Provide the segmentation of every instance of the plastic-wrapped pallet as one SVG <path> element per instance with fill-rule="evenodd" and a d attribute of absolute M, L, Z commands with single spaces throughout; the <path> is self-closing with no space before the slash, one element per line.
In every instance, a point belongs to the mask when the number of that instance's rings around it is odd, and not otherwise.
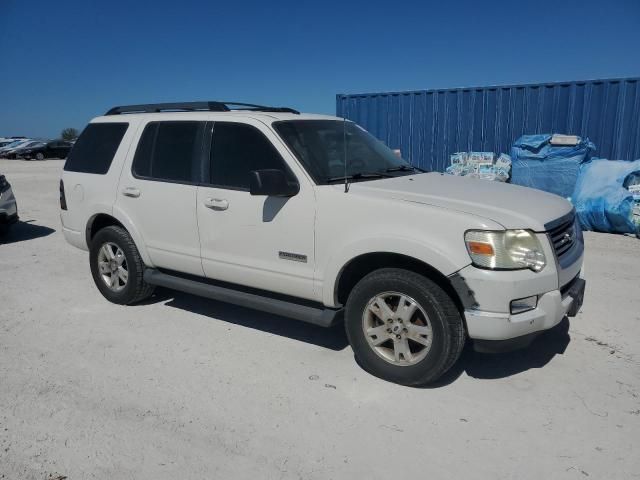
<path fill-rule="evenodd" d="M 583 229 L 590 230 L 617 233 L 638 233 L 638 224 L 634 222 L 634 210 L 638 205 L 634 200 L 633 186 L 636 178 L 640 178 L 640 160 L 630 161 L 595 159 L 582 165 L 573 198 L 578 218 Z"/>
<path fill-rule="evenodd" d="M 521 137 L 514 143 L 511 153 L 512 166 L 511 173 L 511 183 L 543 190 L 567 198 L 571 196 L 576 185 L 580 165 L 591 158 L 595 147 L 587 138 L 583 139 L 579 137 L 563 135 L 539 134 L 541 135 L 526 135 Z"/>
<path fill-rule="evenodd" d="M 640 172 L 634 172 L 626 178 L 623 185 L 632 195 L 634 200 L 634 204 L 632 218 L 633 223 L 636 225 L 638 232 L 640 232 Z"/>
<path fill-rule="evenodd" d="M 489 180 L 501 181 L 503 182 L 508 180 L 511 163 L 509 156 L 502 153 L 494 165 L 494 152 L 457 152 L 451 155 L 451 165 L 446 168 L 446 173 L 459 176 L 464 176 Z"/>
<path fill-rule="evenodd" d="M 512 162 L 510 156 L 506 154 L 500 154 L 494 165 L 496 173 L 496 180 L 500 181 L 505 182 L 509 179 L 512 166 Z"/>

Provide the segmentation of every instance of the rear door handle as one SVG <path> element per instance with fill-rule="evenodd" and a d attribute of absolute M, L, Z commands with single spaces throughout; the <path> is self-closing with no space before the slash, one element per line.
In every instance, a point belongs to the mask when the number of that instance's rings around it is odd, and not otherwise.
<path fill-rule="evenodd" d="M 224 210 L 228 209 L 229 205 L 229 203 L 226 199 L 208 198 L 204 201 L 204 205 L 208 208 L 215 210 Z"/>
<path fill-rule="evenodd" d="M 125 196 L 135 198 L 139 197 L 141 192 L 138 188 L 132 187 L 126 187 L 122 190 L 122 194 Z"/>

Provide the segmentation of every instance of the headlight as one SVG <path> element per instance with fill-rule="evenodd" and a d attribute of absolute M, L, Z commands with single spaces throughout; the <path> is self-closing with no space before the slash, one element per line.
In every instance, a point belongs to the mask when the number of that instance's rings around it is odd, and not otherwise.
<path fill-rule="evenodd" d="M 514 270 L 528 268 L 537 272 L 541 271 L 546 265 L 546 259 L 539 241 L 534 233 L 527 230 L 508 230 L 504 231 L 468 231 L 465 235 L 465 242 L 470 256 L 474 265 L 480 268 Z"/>

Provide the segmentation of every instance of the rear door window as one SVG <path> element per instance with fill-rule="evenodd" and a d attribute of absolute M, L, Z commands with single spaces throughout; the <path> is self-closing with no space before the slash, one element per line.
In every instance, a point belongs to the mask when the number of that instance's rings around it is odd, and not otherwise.
<path fill-rule="evenodd" d="M 150 122 L 145 128 L 139 142 L 134 159 L 132 169 L 134 176 L 145 179 L 182 183 L 198 183 L 200 175 L 201 165 L 202 140 L 205 122 L 191 121 L 168 121 L 166 122 Z"/>
<path fill-rule="evenodd" d="M 96 174 L 106 174 L 108 171 L 114 156 L 129 125 L 129 123 L 96 123 L 90 124 L 85 128 L 72 149 L 68 157 L 64 167 L 65 171 Z"/>

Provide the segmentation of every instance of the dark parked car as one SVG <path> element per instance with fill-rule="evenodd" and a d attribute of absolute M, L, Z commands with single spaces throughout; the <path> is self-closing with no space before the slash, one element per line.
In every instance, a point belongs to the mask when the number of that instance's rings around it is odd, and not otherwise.
<path fill-rule="evenodd" d="M 16 147 L 7 147 L 0 150 L 0 154 L 3 158 L 12 159 L 18 158 L 18 156 L 20 153 L 33 148 L 42 146 L 46 144 L 46 141 L 24 141 Z"/>
<path fill-rule="evenodd" d="M 30 145 L 12 153 L 18 158 L 33 159 L 42 160 L 46 158 L 56 158 L 65 159 L 73 146 L 70 142 L 58 140 L 54 140 L 56 141 L 42 142 L 36 145 Z"/>

